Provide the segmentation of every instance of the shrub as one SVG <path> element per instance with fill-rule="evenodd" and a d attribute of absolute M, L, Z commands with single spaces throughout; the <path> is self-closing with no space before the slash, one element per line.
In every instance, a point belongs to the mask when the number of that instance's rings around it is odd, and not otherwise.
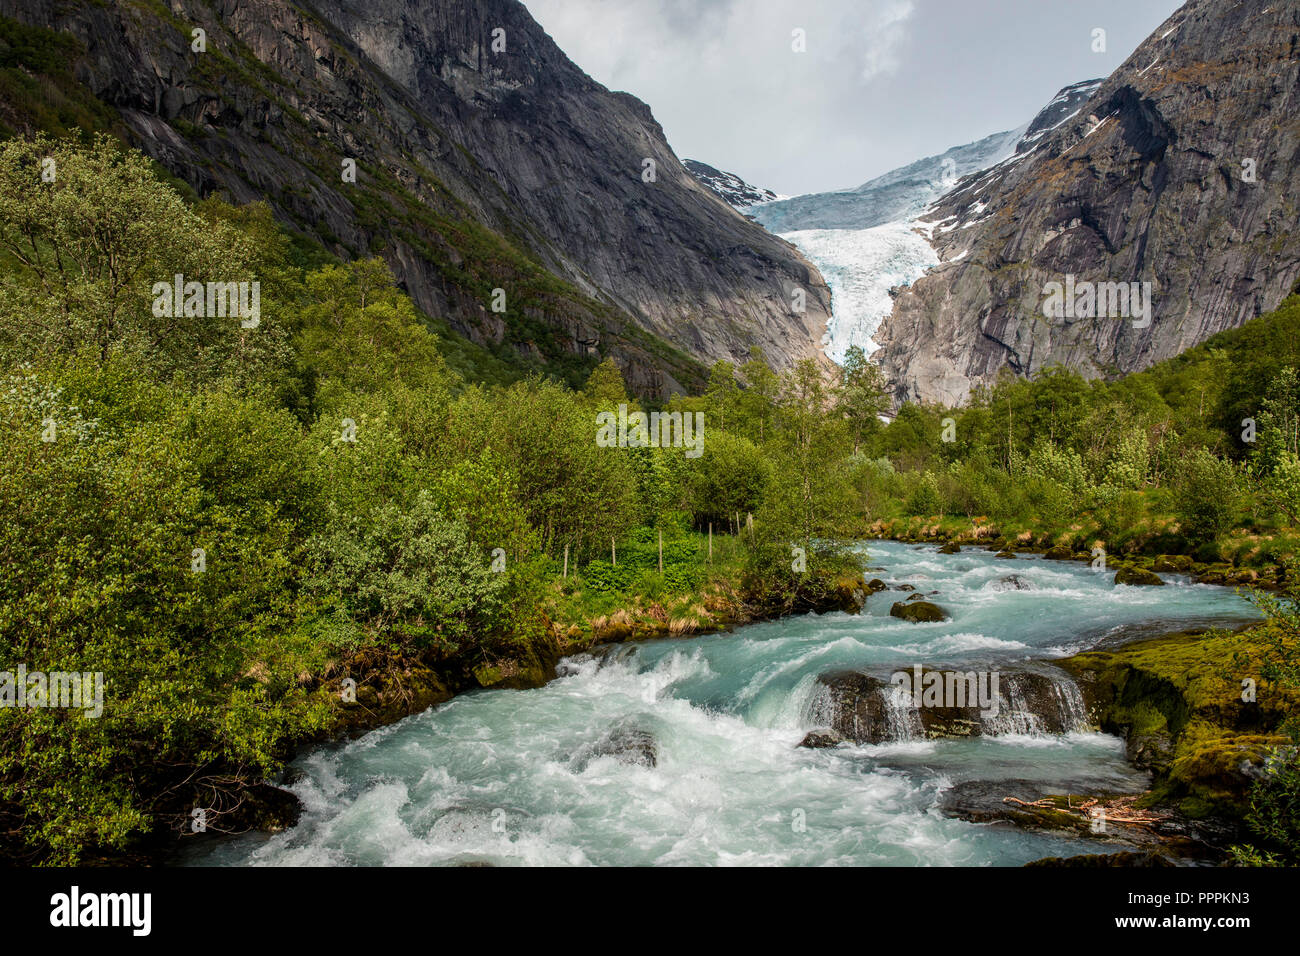
<path fill-rule="evenodd" d="M 1184 536 L 1196 538 L 1216 538 L 1232 527 L 1239 508 L 1240 490 L 1234 466 L 1203 449 L 1197 449 L 1183 459 L 1181 469 L 1174 482 L 1174 512 Z"/>
<path fill-rule="evenodd" d="M 441 513 L 428 495 L 422 492 L 408 509 L 387 503 L 366 514 L 335 517 L 332 527 L 308 542 L 305 590 L 343 613 L 355 626 L 354 640 L 383 642 L 392 646 L 453 652 L 484 644 L 493 636 L 501 614 L 507 575 L 491 571 L 487 556 L 472 544 L 464 522 Z"/>

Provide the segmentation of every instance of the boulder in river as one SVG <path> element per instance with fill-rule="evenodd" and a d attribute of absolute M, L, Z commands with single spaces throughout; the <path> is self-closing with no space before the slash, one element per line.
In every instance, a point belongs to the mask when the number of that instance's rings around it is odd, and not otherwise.
<path fill-rule="evenodd" d="M 1043 558 L 1049 560 L 1070 560 L 1074 557 L 1074 553 L 1067 545 L 1057 545 L 1048 549 Z"/>
<path fill-rule="evenodd" d="M 929 738 L 948 738 L 1015 733 L 1061 734 L 1087 725 L 1083 699 L 1072 679 L 1059 671 L 1042 669 L 999 672 L 996 685 L 988 674 L 923 669 L 921 679 L 928 684 L 931 675 L 940 673 L 945 690 L 938 706 L 923 697 L 914 701 L 890 680 L 852 671 L 820 675 L 811 715 L 816 724 L 827 727 L 844 739 L 864 743 Z M 982 705 L 976 698 L 970 682 L 973 678 L 977 689 L 982 679 L 985 693 L 996 693 L 996 706 L 987 708 L 988 696 Z M 914 670 L 906 688 L 919 695 L 924 691 L 910 687 L 916 679 Z"/>
<path fill-rule="evenodd" d="M 993 590 L 999 591 L 1022 590 L 1033 590 L 1034 588 L 1032 584 L 1026 581 L 1016 574 L 1012 574 L 1000 578 L 992 587 Z"/>
<path fill-rule="evenodd" d="M 832 730 L 814 730 L 807 733 L 798 746 L 813 749 L 821 749 L 832 748 L 844 742 L 844 738 Z"/>
<path fill-rule="evenodd" d="M 1009 550 L 1001 550 L 994 557 L 1001 559 L 1016 559 L 1018 555 L 1014 552 Z"/>
<path fill-rule="evenodd" d="M 947 555 L 960 553 L 961 549 L 959 544 L 950 541 L 939 548 L 939 552 L 938 553 Z"/>
<path fill-rule="evenodd" d="M 943 609 L 929 601 L 914 601 L 910 599 L 905 602 L 895 602 L 890 609 L 891 616 L 917 623 L 924 622 L 940 622 L 950 620 L 949 616 Z"/>
<path fill-rule="evenodd" d="M 1132 586 L 1162 586 L 1166 583 L 1154 572 L 1138 567 L 1129 565 L 1121 567 L 1117 572 L 1115 578 L 1115 583 Z"/>
<path fill-rule="evenodd" d="M 581 772 L 594 760 L 600 757 L 611 757 L 623 764 L 655 768 L 658 756 L 656 740 L 650 732 L 632 725 L 618 725 L 594 743 L 582 749 L 573 756 L 573 768 Z"/>
<path fill-rule="evenodd" d="M 837 738 L 858 743 L 880 743 L 900 738 L 897 713 L 891 714 L 889 703 L 892 689 L 888 682 L 874 676 L 855 672 L 841 672 L 819 676 L 813 715 L 817 722 L 828 726 Z"/>
<path fill-rule="evenodd" d="M 882 591 L 887 590 L 888 586 L 885 582 L 878 578 L 874 578 L 867 583 L 867 590 L 871 593 L 876 593 Z"/>

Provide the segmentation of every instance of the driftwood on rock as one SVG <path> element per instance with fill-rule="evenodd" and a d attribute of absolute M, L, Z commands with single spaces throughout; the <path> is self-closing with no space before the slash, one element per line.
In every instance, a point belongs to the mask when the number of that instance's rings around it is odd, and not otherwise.
<path fill-rule="evenodd" d="M 1100 812 L 1106 822 L 1145 827 L 1156 824 L 1168 818 L 1169 814 L 1155 811 L 1138 809 L 1133 806 L 1137 796 L 1121 797 L 1103 802 L 1096 798 L 1088 798 L 1075 807 L 1072 802 L 1072 796 L 1066 795 L 1066 807 L 1061 808 L 1051 796 L 1032 801 L 1025 801 L 1012 796 L 1003 797 L 1003 802 L 1029 807 L 1079 813 L 1087 817 L 1094 817 Z"/>

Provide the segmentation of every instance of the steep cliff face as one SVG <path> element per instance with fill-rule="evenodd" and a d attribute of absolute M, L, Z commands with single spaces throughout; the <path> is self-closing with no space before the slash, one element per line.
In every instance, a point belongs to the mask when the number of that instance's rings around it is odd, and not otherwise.
<path fill-rule="evenodd" d="M 1003 369 L 1030 375 L 1057 363 L 1096 377 L 1136 371 L 1276 307 L 1300 277 L 1300 235 L 1296 235 L 1300 134 L 1300 3 L 1265 0 L 1190 0 L 1101 85 L 1076 114 L 1007 161 L 963 181 L 921 218 L 943 264 L 907 289 L 897 290 L 893 311 L 876 333 L 879 359 L 899 398 L 964 403 L 972 387 L 993 381 Z M 1065 314 L 1044 316 L 1049 282 L 1066 283 L 1069 275 L 1075 283 L 1151 283 L 1151 320 Z"/>
<path fill-rule="evenodd" d="M 241 201 L 265 198 L 282 218 L 346 256 L 381 254 L 418 304 L 479 342 L 509 346 L 526 359 L 573 364 L 613 353 L 642 394 L 662 394 L 700 375 L 700 361 L 743 359 L 756 343 L 777 368 L 816 354 L 829 309 L 829 293 L 817 272 L 791 246 L 744 219 L 695 180 L 676 158 L 645 103 L 599 86 L 568 60 L 516 0 L 323 0 L 311 5 L 280 0 L 152 0 L 106 5 L 51 0 L 0 0 L 0 14 L 75 35 L 87 48 L 76 75 L 97 97 L 117 109 L 138 145 L 202 194 L 220 190 Z M 491 312 L 492 292 L 505 289 L 506 313 Z M 192 29 L 206 30 L 206 52 L 192 50 Z M 342 166 L 356 160 L 356 182 L 344 181 Z M 805 310 L 797 311 L 795 289 L 804 289 Z"/>

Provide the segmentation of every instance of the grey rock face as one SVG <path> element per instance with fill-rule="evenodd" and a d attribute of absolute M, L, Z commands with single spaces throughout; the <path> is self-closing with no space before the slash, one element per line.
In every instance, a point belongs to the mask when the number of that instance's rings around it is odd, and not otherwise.
<path fill-rule="evenodd" d="M 1191 0 L 1170 18 L 1089 98 L 1077 115 L 1041 137 L 1018 157 L 962 182 L 924 217 L 943 264 L 896 296 L 893 310 L 874 338 L 883 346 L 877 356 L 900 398 L 962 404 L 973 386 L 992 382 L 1004 368 L 1028 376 L 1057 363 L 1097 378 L 1140 370 L 1277 306 L 1300 278 L 1300 236 L 1295 231 L 1300 141 L 1300 5 L 1266 0 Z M 1045 318 L 1045 284 L 1065 281 L 1067 274 L 1086 282 L 1151 282 L 1152 320 L 1145 328 L 1117 318 Z"/>
<path fill-rule="evenodd" d="M 743 361 L 757 344 L 776 368 L 817 355 L 831 297 L 819 274 L 795 249 L 730 209 L 682 166 L 644 102 L 596 84 L 564 55 L 516 0 L 321 0 L 308 8 L 283 0 L 174 0 L 169 5 L 66 3 L 49 0 L 0 0 L 0 13 L 78 36 L 88 49 L 76 75 L 95 95 L 118 110 L 140 147 L 203 194 L 222 190 L 238 202 L 265 198 L 283 220 L 322 237 L 343 256 L 382 254 L 419 307 L 486 345 L 508 340 L 526 355 L 616 355 L 638 392 L 663 394 L 700 369 L 691 359 Z M 487 308 L 492 288 L 506 288 L 508 312 L 502 317 Z M 207 30 L 207 53 L 190 50 L 190 28 Z M 342 159 L 357 160 L 357 183 L 341 182 Z M 806 311 L 793 308 L 796 288 L 805 290 Z M 653 183 L 643 180 L 647 159 L 655 163 Z"/>

